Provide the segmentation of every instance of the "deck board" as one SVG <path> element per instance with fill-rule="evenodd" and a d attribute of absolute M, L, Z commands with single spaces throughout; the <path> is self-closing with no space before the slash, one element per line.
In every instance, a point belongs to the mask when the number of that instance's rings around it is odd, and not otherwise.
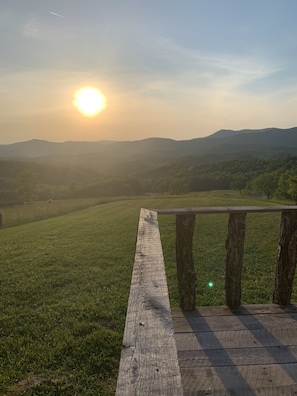
<path fill-rule="evenodd" d="M 225 306 L 219 307 L 201 307 L 189 312 L 185 312 L 178 308 L 172 308 L 172 315 L 179 365 L 181 373 L 184 395 L 190 396 L 199 395 L 297 395 L 297 304 L 286 307 L 282 307 L 272 304 L 265 305 L 249 305 L 231 309 Z"/>

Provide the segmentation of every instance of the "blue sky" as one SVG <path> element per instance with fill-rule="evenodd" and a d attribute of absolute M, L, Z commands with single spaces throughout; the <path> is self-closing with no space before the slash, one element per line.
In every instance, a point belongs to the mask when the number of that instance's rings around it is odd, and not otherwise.
<path fill-rule="evenodd" d="M 154 136 L 167 137 L 180 140 L 206 136 L 220 129 L 253 129 L 269 127 L 289 128 L 297 125 L 297 4 L 296 0 L 99 0 L 0 0 L 0 87 L 0 144 L 29 140 L 33 138 L 54 141 L 79 140 L 137 140 Z M 75 91 L 84 86 L 95 86 L 105 93 L 107 108 L 93 118 L 83 116 L 72 104 Z"/>

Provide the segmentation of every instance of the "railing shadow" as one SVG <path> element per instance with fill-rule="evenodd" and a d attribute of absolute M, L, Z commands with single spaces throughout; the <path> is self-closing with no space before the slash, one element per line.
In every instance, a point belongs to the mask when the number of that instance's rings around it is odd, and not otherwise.
<path fill-rule="evenodd" d="M 247 309 L 242 306 L 241 311 L 246 314 L 237 316 L 238 319 L 246 328 L 253 336 L 258 343 L 262 345 L 265 350 L 273 359 L 277 364 L 282 364 L 282 369 L 292 378 L 295 383 L 297 383 L 297 375 L 296 366 L 292 365 L 283 365 L 286 363 L 296 363 L 297 361 L 296 357 L 291 353 L 287 346 L 286 346 L 267 329 L 254 315 L 250 315 Z M 273 347 L 268 347 L 266 344 L 273 345 Z M 262 329 L 262 333 L 258 331 Z M 263 342 L 265 339 L 265 343 Z"/>
<path fill-rule="evenodd" d="M 210 327 L 205 318 L 199 313 L 198 309 L 194 309 L 190 314 L 184 311 L 184 315 L 189 325 L 192 329 L 194 334 L 202 348 L 210 363 L 210 365 L 216 372 L 219 378 L 230 395 L 240 395 L 240 390 L 244 390 L 244 395 L 253 396 L 257 395 L 242 375 L 229 355 Z M 203 345 L 205 341 L 201 332 L 194 332 L 195 330 L 191 322 L 190 317 L 194 314 L 200 317 L 203 333 L 208 332 L 207 336 L 208 342 L 212 345 L 212 349 L 204 349 Z M 218 360 L 222 362 L 222 366 L 217 365 Z M 226 375 L 226 366 L 228 369 L 228 375 Z"/>

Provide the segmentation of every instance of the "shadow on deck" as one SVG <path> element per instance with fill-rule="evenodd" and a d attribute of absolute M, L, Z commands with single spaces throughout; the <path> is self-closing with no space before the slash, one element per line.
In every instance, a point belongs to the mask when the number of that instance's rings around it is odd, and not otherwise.
<path fill-rule="evenodd" d="M 225 306 L 219 307 L 201 307 L 189 312 L 185 312 L 178 308 L 172 310 L 172 314 L 178 358 L 184 395 L 297 395 L 297 306 L 280 307 L 276 305 L 248 305 L 231 309 Z"/>
<path fill-rule="evenodd" d="M 142 396 L 151 395 L 186 396 L 203 395 L 297 395 L 297 305 L 290 304 L 297 252 L 297 207 L 247 207 L 152 210 L 142 209 L 140 215 L 135 258 L 128 305 L 116 395 L 137 395 Z M 259 211 L 275 211 L 282 212 L 280 236 L 273 302 L 278 304 L 241 306 L 241 278 L 245 221 L 245 213 Z M 195 307 L 195 276 L 192 260 L 192 249 L 193 215 L 201 213 L 230 213 L 229 230 L 226 246 L 227 253 L 225 290 L 226 294 L 226 306 L 216 307 Z M 185 245 L 177 240 L 177 266 L 181 308 L 170 308 L 165 270 L 157 218 L 157 214 L 177 214 L 177 238 L 181 238 Z"/>

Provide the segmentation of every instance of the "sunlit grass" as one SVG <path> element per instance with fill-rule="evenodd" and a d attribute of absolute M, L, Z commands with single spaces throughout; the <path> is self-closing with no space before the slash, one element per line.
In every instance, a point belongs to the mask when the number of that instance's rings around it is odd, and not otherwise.
<path fill-rule="evenodd" d="M 252 200 L 235 193 L 223 192 L 211 192 L 184 196 L 141 197 L 105 203 L 94 201 L 53 203 L 47 212 L 49 218 L 37 221 L 39 215 L 35 205 L 21 206 L 18 225 L 0 229 L 1 237 L 0 266 L 0 394 L 17 395 L 114 395 L 133 264 L 138 219 L 140 208 L 183 207 L 237 205 L 269 205 L 268 201 Z M 270 303 L 273 284 L 280 214 L 248 214 L 243 275 L 243 303 Z M 203 305 L 218 305 L 224 303 L 225 242 L 227 234 L 228 215 L 201 215 L 196 217 L 196 225 L 194 243 L 194 256 L 197 275 L 197 303 Z M 159 219 L 171 304 L 177 306 L 178 300 L 175 261 L 175 216 L 160 215 Z M 3 223 L 8 219 L 9 215 L 5 212 Z M 62 211 L 56 211 L 60 203 Z"/>
<path fill-rule="evenodd" d="M 46 201 L 35 202 L 8 206 L 0 206 L 0 212 L 2 215 L 2 228 L 13 226 L 58 216 L 102 203 L 106 203 L 106 200 L 90 199 L 78 199 L 76 200 L 68 200 Z"/>

